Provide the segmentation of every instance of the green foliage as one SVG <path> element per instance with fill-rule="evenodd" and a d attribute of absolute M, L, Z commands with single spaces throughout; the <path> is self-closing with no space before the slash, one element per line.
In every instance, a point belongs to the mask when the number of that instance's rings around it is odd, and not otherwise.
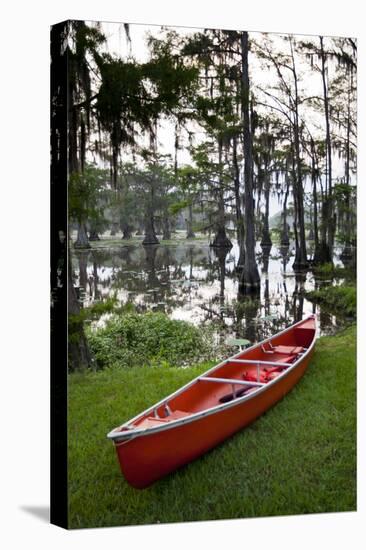
<path fill-rule="evenodd" d="M 139 64 L 132 62 L 125 62 L 120 59 L 115 59 L 108 55 L 104 55 L 103 60 L 99 65 L 102 81 L 100 86 L 96 105 L 98 116 L 103 128 L 110 132 L 112 141 L 114 146 L 134 142 L 134 131 L 133 124 L 137 123 L 143 128 L 149 128 L 152 124 L 149 103 L 149 95 L 145 87 L 143 68 Z"/>
<path fill-rule="evenodd" d="M 90 100 L 91 94 L 90 61 L 90 57 L 96 61 L 100 59 L 98 49 L 106 40 L 105 36 L 96 28 L 86 25 L 84 21 L 69 21 L 65 23 L 66 28 L 65 45 L 67 47 L 68 61 L 68 78 L 71 91 L 70 98 L 71 101 L 86 99 L 85 107 L 87 123 L 89 127 L 90 121 Z"/>
<path fill-rule="evenodd" d="M 69 218 L 82 223 L 91 220 L 99 221 L 102 217 L 102 209 L 99 201 L 101 192 L 105 183 L 105 174 L 103 170 L 99 169 L 92 165 L 87 164 L 83 172 L 74 172 L 69 175 L 68 196 Z"/>
<path fill-rule="evenodd" d="M 356 198 L 356 188 L 344 183 L 338 183 L 334 185 L 334 197 L 337 202 L 341 206 L 343 203 L 343 207 L 351 197 L 354 199 Z"/>
<path fill-rule="evenodd" d="M 172 51 L 173 46 L 170 32 L 164 41 L 151 38 L 149 42 L 152 54 L 151 60 L 143 66 L 145 78 L 150 80 L 152 89 L 155 90 L 154 103 L 157 115 L 163 114 L 170 115 L 176 112 L 176 108 L 180 108 L 179 118 L 182 122 L 185 118 L 191 118 L 190 113 L 184 113 L 184 108 L 190 106 L 197 85 L 198 71 L 196 67 L 187 65 L 181 56 Z"/>
<path fill-rule="evenodd" d="M 169 211 L 172 215 L 176 215 L 177 214 L 184 209 L 188 207 L 190 203 L 189 202 L 188 200 L 181 200 L 178 202 L 176 202 L 170 205 L 169 210 Z"/>
<path fill-rule="evenodd" d="M 72 48 L 71 53 L 81 59 L 84 59 L 87 53 L 95 54 L 98 47 L 106 41 L 105 37 L 98 28 L 88 26 L 83 21 L 69 21 L 69 36 Z"/>
<path fill-rule="evenodd" d="M 98 116 L 103 128 L 110 133 L 112 144 L 115 149 L 122 144 L 131 144 L 135 142 L 136 131 L 135 123 L 143 130 L 148 130 L 152 136 L 154 132 L 154 124 L 162 114 L 171 115 L 179 108 L 179 117 L 183 120 L 183 109 L 193 93 L 198 74 L 197 69 L 185 65 L 182 59 L 171 52 L 173 35 L 169 33 L 164 41 L 150 37 L 149 44 L 151 51 L 151 56 L 149 62 L 140 64 L 133 60 L 125 61 L 107 54 L 101 55 L 98 63 L 101 76 L 101 83 L 96 104 Z"/>
<path fill-rule="evenodd" d="M 326 263 L 318 266 L 314 266 L 314 267 L 313 271 L 315 275 L 320 276 L 328 277 L 333 275 L 334 273 L 334 265 L 331 263 Z"/>
<path fill-rule="evenodd" d="M 306 293 L 306 298 L 311 301 L 320 304 L 334 314 L 345 315 L 356 319 L 357 309 L 357 294 L 355 286 L 343 286 L 334 286 L 332 287 L 328 286 L 325 288 Z"/>
<path fill-rule="evenodd" d="M 100 367 L 117 366 L 139 366 L 149 364 L 163 364 L 167 362 L 179 365 L 192 361 L 208 352 L 208 342 L 206 342 L 201 330 L 184 321 L 172 320 L 162 313 L 149 313 L 143 314 L 129 313 L 112 317 L 104 327 L 97 330 L 89 330 L 88 337 L 91 349 Z"/>
<path fill-rule="evenodd" d="M 280 240 L 282 232 L 282 227 L 280 228 L 275 227 L 270 229 L 270 234 L 272 242 L 280 243 Z"/>
<path fill-rule="evenodd" d="M 312 270 L 314 274 L 317 278 L 323 278 L 328 279 L 330 278 L 339 279 L 343 278 L 349 280 L 355 280 L 356 276 L 356 272 L 352 269 L 346 268 L 339 266 L 335 266 L 331 263 L 326 263 L 316 266 L 314 266 Z"/>
<path fill-rule="evenodd" d="M 115 296 L 100 302 L 95 302 L 89 307 L 81 308 L 78 314 L 68 314 L 68 337 L 70 342 L 78 342 L 80 334 L 80 329 L 82 328 L 85 321 L 94 321 L 99 319 L 103 315 L 107 313 L 112 313 L 115 309 L 117 301 Z"/>
<path fill-rule="evenodd" d="M 72 317 L 78 318 L 78 320 L 97 320 L 103 315 L 107 313 L 112 313 L 116 308 L 117 300 L 116 296 L 107 298 L 103 301 L 98 302 L 94 302 L 91 306 L 82 308 L 80 311 L 79 315 L 75 316 L 69 316 L 69 318 Z"/>

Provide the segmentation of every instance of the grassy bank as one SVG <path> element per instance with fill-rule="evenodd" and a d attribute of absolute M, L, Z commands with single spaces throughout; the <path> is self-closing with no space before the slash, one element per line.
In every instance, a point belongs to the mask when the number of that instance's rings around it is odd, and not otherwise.
<path fill-rule="evenodd" d="M 84 375 L 72 374 L 69 380 L 69 464 L 70 524 L 72 528 L 155 523 L 354 510 L 356 506 L 355 349 L 356 329 L 352 327 L 336 336 L 321 338 L 317 343 L 315 355 L 306 375 L 288 396 L 249 427 L 199 459 L 142 491 L 131 488 L 121 475 L 113 447 L 106 437 L 108 431 L 166 395 L 209 367 L 208 363 L 185 369 L 179 368 L 149 367 L 110 369 Z"/>
<path fill-rule="evenodd" d="M 356 319 L 357 309 L 356 285 L 343 285 L 341 286 L 328 286 L 324 288 L 306 293 L 306 298 L 311 301 L 319 304 L 330 312 L 336 315 L 347 316 Z"/>

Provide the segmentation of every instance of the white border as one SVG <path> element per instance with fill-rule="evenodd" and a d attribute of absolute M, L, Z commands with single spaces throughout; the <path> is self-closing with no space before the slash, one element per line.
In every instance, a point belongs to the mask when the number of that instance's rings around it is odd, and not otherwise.
<path fill-rule="evenodd" d="M 139 0 L 135 3 L 115 0 L 87 0 L 54 2 L 13 0 L 1 4 L 3 27 L 0 34 L 2 62 L 1 108 L 2 166 L 0 194 L 2 250 L 1 288 L 2 292 L 2 396 L 0 402 L 2 424 L 1 483 L 0 505 L 3 523 L 0 538 L 5 548 L 70 549 L 98 549 L 102 545 L 136 548 L 148 545 L 149 550 L 158 549 L 173 543 L 176 550 L 203 544 L 220 550 L 230 544 L 287 550 L 329 547 L 333 550 L 362 549 L 366 516 L 366 477 L 363 472 L 366 461 L 366 402 L 365 398 L 366 376 L 359 346 L 358 391 L 358 444 L 359 450 L 358 513 L 328 514 L 139 527 L 129 527 L 65 532 L 41 519 L 49 502 L 49 238 L 47 232 L 49 221 L 49 24 L 69 18 L 124 21 L 146 23 L 237 28 L 242 26 L 251 30 L 356 36 L 358 40 L 359 150 L 359 238 L 358 243 L 359 283 L 365 279 L 365 249 L 366 219 L 363 213 L 366 203 L 366 136 L 365 132 L 366 116 L 366 46 L 363 3 L 358 0 L 333 0 L 298 2 L 287 0 L 252 2 L 240 0 L 211 0 L 175 2 L 164 0 Z M 366 284 L 359 284 L 358 295 L 359 313 L 358 324 L 359 342 L 363 341 L 365 333 Z M 21 159 L 19 155 L 19 141 L 23 145 Z"/>

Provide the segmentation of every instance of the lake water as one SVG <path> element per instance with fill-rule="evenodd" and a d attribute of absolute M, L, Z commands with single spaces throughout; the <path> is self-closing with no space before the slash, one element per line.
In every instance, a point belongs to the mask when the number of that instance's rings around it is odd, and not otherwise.
<path fill-rule="evenodd" d="M 140 311 L 163 311 L 172 318 L 188 321 L 198 326 L 211 324 L 218 339 L 223 342 L 230 338 L 244 338 L 254 342 L 270 335 L 311 313 L 318 314 L 319 334 L 332 334 L 348 320 L 331 315 L 306 299 L 303 293 L 333 282 L 315 279 L 311 272 L 295 273 L 291 268 L 294 258 L 294 246 L 284 251 L 273 245 L 269 253 L 257 246 L 257 261 L 261 276 L 260 297 L 256 300 L 240 296 L 238 292 L 238 276 L 235 268 L 238 258 L 238 247 L 235 243 L 230 251 L 217 253 L 204 241 L 186 241 L 182 238 L 172 244 L 144 247 L 138 242 L 118 241 L 106 238 L 94 244 L 92 250 L 73 253 L 73 269 L 77 278 L 75 284 L 80 287 L 80 298 L 85 306 L 107 297 L 115 295 L 121 304 L 132 303 Z M 342 265 L 339 259 L 341 248 L 335 250 L 335 264 Z"/>

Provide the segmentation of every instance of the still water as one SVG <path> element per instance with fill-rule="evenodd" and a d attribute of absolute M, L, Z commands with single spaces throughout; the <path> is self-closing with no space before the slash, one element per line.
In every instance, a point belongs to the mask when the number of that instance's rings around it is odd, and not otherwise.
<path fill-rule="evenodd" d="M 184 320 L 199 326 L 211 324 L 217 339 L 223 342 L 229 338 L 244 338 L 254 342 L 270 335 L 311 313 L 318 314 L 319 334 L 331 334 L 347 323 L 347 319 L 331 315 L 305 298 L 306 292 L 325 285 L 336 284 L 331 281 L 317 280 L 312 273 L 296 273 L 291 269 L 294 258 L 294 246 L 284 249 L 273 246 L 270 251 L 263 251 L 257 243 L 257 261 L 261 276 L 260 297 L 255 300 L 241 296 L 238 292 L 238 275 L 236 269 L 239 252 L 236 243 L 230 251 L 217 252 L 204 242 L 182 242 L 145 247 L 136 242 L 129 244 L 104 241 L 93 244 L 93 250 L 73 253 L 73 267 L 76 278 L 75 284 L 80 287 L 80 298 L 85 307 L 115 294 L 120 304 L 132 303 L 138 311 L 163 311 L 171 318 Z M 335 264 L 342 265 L 339 259 L 341 248 L 335 250 Z"/>

